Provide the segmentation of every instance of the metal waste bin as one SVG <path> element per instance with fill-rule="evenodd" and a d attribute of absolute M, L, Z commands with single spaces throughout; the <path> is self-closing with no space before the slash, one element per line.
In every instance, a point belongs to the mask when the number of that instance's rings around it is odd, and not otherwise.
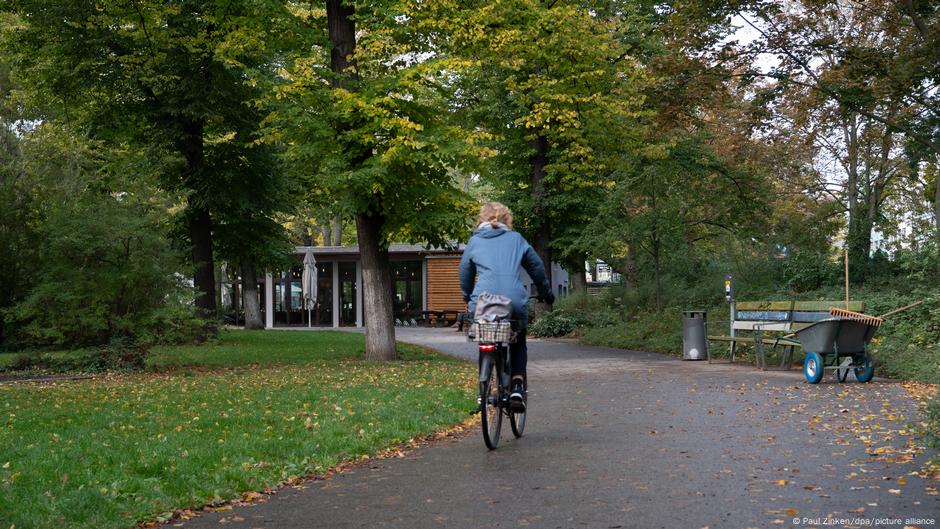
<path fill-rule="evenodd" d="M 707 352 L 706 325 L 707 315 L 705 311 L 684 311 L 683 316 L 683 360 L 707 360 Z"/>

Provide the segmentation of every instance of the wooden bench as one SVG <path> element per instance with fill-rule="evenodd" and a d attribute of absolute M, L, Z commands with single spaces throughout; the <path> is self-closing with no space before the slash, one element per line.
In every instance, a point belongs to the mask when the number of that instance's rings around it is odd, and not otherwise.
<path fill-rule="evenodd" d="M 794 347 L 802 347 L 796 338 L 785 338 L 784 336 L 820 320 L 830 317 L 829 312 L 830 307 L 845 307 L 845 301 L 744 301 L 731 304 L 730 335 L 710 335 L 706 337 L 710 341 L 730 342 L 730 362 L 734 361 L 736 345 L 741 343 L 754 345 L 756 350 L 756 364 L 761 369 L 766 369 L 765 345 L 784 347 L 780 367 L 789 369 L 792 363 Z M 864 302 L 852 302 L 848 306 L 849 310 L 860 312 L 864 311 Z M 710 363 L 712 359 L 710 350 L 707 357 Z"/>

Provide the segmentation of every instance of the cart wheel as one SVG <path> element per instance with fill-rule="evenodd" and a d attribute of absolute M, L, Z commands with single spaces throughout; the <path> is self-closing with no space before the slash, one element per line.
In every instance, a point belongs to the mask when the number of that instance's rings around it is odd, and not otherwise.
<path fill-rule="evenodd" d="M 804 364 L 804 374 L 808 383 L 815 384 L 821 380 L 823 373 L 823 362 L 821 356 L 815 352 L 807 352 Z"/>
<path fill-rule="evenodd" d="M 864 359 L 864 363 L 862 367 L 856 367 L 854 370 L 855 376 L 858 382 L 862 383 L 866 383 L 872 380 L 874 372 L 874 367 L 870 355 L 866 353 Z"/>

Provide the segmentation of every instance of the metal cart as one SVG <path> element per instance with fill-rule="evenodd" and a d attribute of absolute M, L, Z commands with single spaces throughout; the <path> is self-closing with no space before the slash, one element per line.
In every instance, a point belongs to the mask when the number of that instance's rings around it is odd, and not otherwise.
<path fill-rule="evenodd" d="M 812 384 L 818 383 L 822 378 L 824 370 L 835 370 L 839 382 L 845 382 L 849 371 L 853 371 L 857 380 L 863 383 L 868 382 L 873 378 L 874 370 L 870 354 L 865 349 L 879 327 L 858 319 L 836 318 L 827 318 L 796 331 L 797 338 L 806 353 L 804 363 L 804 374 L 808 382 Z"/>

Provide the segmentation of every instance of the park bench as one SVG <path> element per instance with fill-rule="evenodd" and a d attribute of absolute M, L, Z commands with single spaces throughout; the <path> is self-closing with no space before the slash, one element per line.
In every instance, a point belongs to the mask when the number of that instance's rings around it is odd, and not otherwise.
<path fill-rule="evenodd" d="M 789 369 L 792 363 L 794 349 L 801 346 L 799 341 L 787 335 L 820 320 L 830 317 L 829 311 L 830 307 L 845 307 L 845 301 L 743 301 L 732 304 L 729 335 L 707 335 L 708 341 L 730 342 L 730 362 L 734 361 L 737 343 L 754 345 L 756 352 L 756 364 L 761 369 L 766 369 L 766 361 L 765 344 L 774 347 L 783 346 L 780 367 Z M 859 312 L 864 310 L 864 302 L 850 302 L 847 309 Z M 712 356 L 709 350 L 708 361 L 712 362 Z"/>

